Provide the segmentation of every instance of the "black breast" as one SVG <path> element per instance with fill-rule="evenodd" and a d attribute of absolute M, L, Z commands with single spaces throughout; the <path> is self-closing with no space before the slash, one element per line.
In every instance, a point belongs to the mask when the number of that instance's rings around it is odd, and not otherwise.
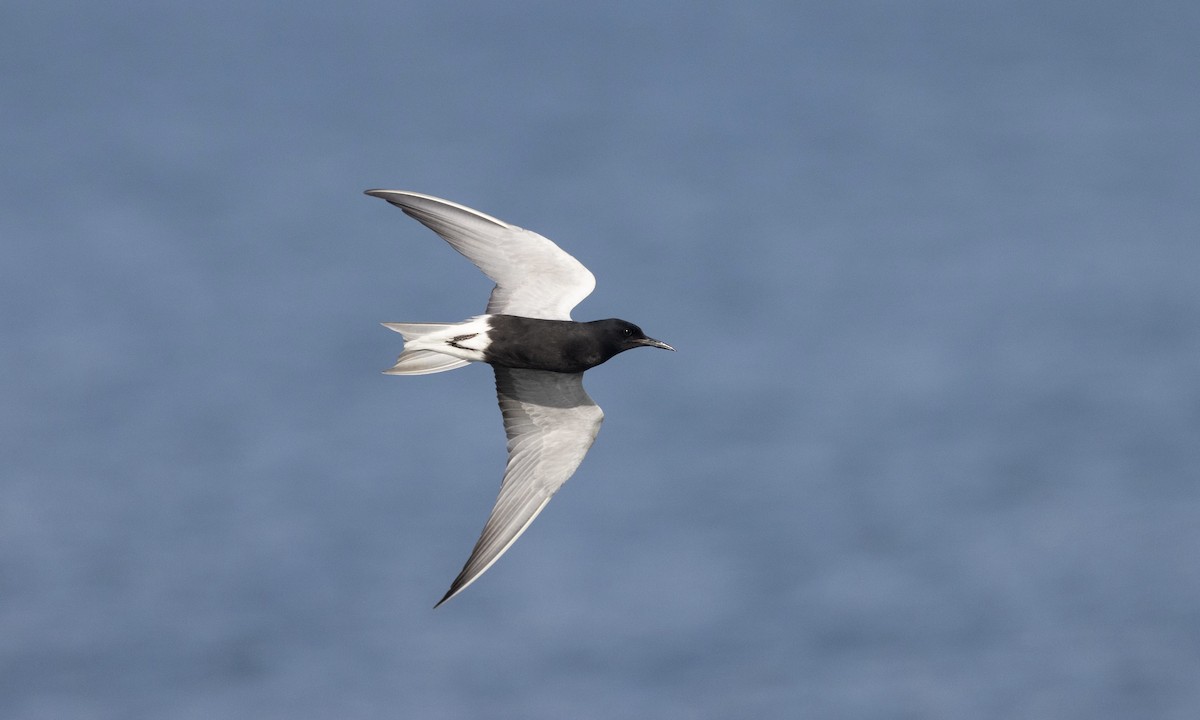
<path fill-rule="evenodd" d="M 568 373 L 580 373 L 603 362 L 620 351 L 615 348 L 609 348 L 607 338 L 588 323 L 530 318 L 508 315 L 493 315 L 490 320 L 488 348 L 484 351 L 484 362 L 505 367 L 544 370 Z"/>

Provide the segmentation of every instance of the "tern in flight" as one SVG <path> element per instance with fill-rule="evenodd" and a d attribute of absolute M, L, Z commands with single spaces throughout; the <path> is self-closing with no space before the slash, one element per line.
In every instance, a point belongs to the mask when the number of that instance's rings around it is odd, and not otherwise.
<path fill-rule="evenodd" d="M 384 199 L 435 232 L 496 283 L 483 314 L 458 323 L 383 323 L 404 337 L 404 349 L 387 375 L 419 375 L 448 371 L 477 361 L 492 365 L 507 438 L 507 464 L 497 500 L 470 557 L 437 606 L 456 595 L 485 573 L 516 541 L 581 463 L 600 429 L 604 414 L 583 389 L 583 372 L 624 351 L 638 347 L 675 348 L 645 335 L 638 326 L 618 318 L 576 323 L 569 312 L 595 288 L 595 278 L 586 267 L 547 238 L 459 204 L 423 194 L 392 190 L 367 190 L 366 194 Z"/>

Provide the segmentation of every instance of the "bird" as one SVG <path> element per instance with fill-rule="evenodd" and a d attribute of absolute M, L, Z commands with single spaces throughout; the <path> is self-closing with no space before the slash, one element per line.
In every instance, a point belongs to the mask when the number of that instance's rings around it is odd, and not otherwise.
<path fill-rule="evenodd" d="M 495 283 L 484 313 L 457 323 L 381 323 L 404 337 L 403 350 L 386 375 L 420 375 L 438 373 L 481 362 L 491 365 L 507 440 L 507 462 L 497 500 L 467 561 L 435 608 L 464 591 L 494 564 L 528 528 L 558 490 L 576 471 L 600 430 L 604 414 L 583 388 L 583 372 L 631 348 L 649 347 L 675 351 L 671 345 L 647 336 L 636 324 L 614 318 L 579 323 L 571 319 L 571 310 L 595 289 L 595 277 L 582 263 L 541 235 L 448 200 L 409 191 L 373 189 L 364 193 L 387 201 L 440 236 Z"/>

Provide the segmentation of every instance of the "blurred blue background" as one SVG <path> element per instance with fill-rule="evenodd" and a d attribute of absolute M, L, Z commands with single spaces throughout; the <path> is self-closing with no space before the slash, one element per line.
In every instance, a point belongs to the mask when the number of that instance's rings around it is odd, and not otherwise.
<path fill-rule="evenodd" d="M 0 10 L 0 303 L 0 716 L 7 718 L 493 718 L 1194 718 L 1200 715 L 1200 51 L 1200 5 L 1187 2 L 983 2 L 245 3 L 14 2 Z M 505 444 L 487 367 L 413 379 L 382 376 L 401 345 L 378 321 L 454 321 L 482 311 L 490 283 L 430 232 L 362 189 L 405 188 L 449 198 L 551 237 L 591 268 L 600 282 L 576 318 L 627 317 L 680 352 L 631 352 L 588 374 L 588 389 L 609 417 L 586 463 L 514 549 L 464 595 L 432 611 L 472 546 L 498 489 Z"/>

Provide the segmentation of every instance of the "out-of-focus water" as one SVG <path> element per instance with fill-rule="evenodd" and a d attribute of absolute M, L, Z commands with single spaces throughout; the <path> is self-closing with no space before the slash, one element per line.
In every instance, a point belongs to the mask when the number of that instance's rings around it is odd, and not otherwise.
<path fill-rule="evenodd" d="M 7 718 L 234 718 L 499 717 L 1194 718 L 1200 710 L 1200 284 L 1199 12 L 1191 3 L 926 3 L 395 4 L 26 4 L 1 11 L 0 356 L 0 716 Z M 628 317 L 680 352 L 631 352 L 588 374 L 588 388 L 609 418 L 583 467 L 512 551 L 460 598 L 431 611 L 463 562 L 493 501 L 503 464 L 503 435 L 486 367 L 412 379 L 381 376 L 401 344 L 376 322 L 458 320 L 482 310 L 490 284 L 426 229 L 360 190 L 384 185 L 442 195 L 550 236 L 588 265 L 600 282 L 576 317 Z"/>

